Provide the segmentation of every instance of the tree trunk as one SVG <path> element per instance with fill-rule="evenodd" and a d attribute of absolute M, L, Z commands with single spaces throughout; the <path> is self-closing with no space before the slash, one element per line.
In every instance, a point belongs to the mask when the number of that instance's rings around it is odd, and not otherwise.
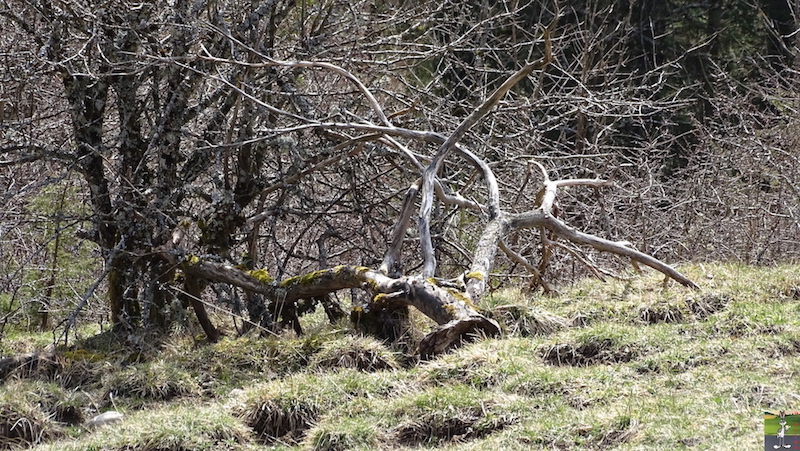
<path fill-rule="evenodd" d="M 366 306 L 354 308 L 356 315 L 374 310 L 390 311 L 407 306 L 413 306 L 440 326 L 422 340 L 419 350 L 420 355 L 429 356 L 440 353 L 472 335 L 494 336 L 500 334 L 500 327 L 496 322 L 478 311 L 462 288 L 451 287 L 432 279 L 419 276 L 389 277 L 380 272 L 365 267 L 351 266 L 340 266 L 278 281 L 263 281 L 249 272 L 230 265 L 207 261 L 191 256 L 182 261 L 173 253 L 161 253 L 171 264 L 179 265 L 188 278 L 201 278 L 211 281 L 228 283 L 255 293 L 259 293 L 276 303 L 291 307 L 299 300 L 320 298 L 338 290 L 355 288 L 366 291 L 371 299 Z M 199 298 L 200 292 L 195 290 L 192 295 Z M 280 306 L 275 310 L 283 310 Z"/>

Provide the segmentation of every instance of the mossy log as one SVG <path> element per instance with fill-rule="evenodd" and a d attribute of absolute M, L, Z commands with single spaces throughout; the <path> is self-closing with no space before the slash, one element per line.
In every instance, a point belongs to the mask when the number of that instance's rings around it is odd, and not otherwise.
<path fill-rule="evenodd" d="M 440 326 L 424 338 L 420 345 L 419 354 L 424 357 L 440 353 L 456 345 L 468 335 L 494 336 L 500 333 L 500 327 L 496 322 L 479 312 L 465 292 L 452 288 L 440 286 L 432 279 L 426 279 L 419 276 L 389 277 L 378 271 L 361 266 L 339 266 L 277 281 L 270 281 L 234 266 L 190 257 L 179 263 L 187 276 L 205 279 L 210 281 L 228 283 L 253 292 L 262 294 L 274 302 L 283 303 L 293 303 L 299 300 L 318 298 L 342 289 L 362 289 L 369 293 L 371 299 L 366 308 L 392 309 L 396 307 L 413 306 Z"/>

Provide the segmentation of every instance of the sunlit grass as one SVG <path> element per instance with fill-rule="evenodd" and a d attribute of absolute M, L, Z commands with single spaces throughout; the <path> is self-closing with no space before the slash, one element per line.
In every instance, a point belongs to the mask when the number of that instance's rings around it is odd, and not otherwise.
<path fill-rule="evenodd" d="M 668 283 L 652 272 L 606 283 L 589 279 L 561 289 L 558 296 L 527 295 L 517 290 L 496 291 L 484 305 L 506 328 L 503 337 L 477 341 L 426 362 L 413 362 L 390 345 L 353 332 L 345 325 L 328 326 L 316 319 L 303 336 L 225 338 L 215 345 L 178 335 L 157 344 L 158 350 L 136 360 L 112 349 L 73 350 L 59 361 L 59 368 L 94 372 L 80 387 L 66 388 L 59 376 L 43 374 L 6 386 L 54 401 L 41 407 L 29 399 L 7 404 L 40 420 L 42 441 L 57 440 L 43 449 L 305 449 L 333 450 L 406 449 L 478 450 L 575 449 L 652 450 L 697 449 L 758 449 L 762 442 L 763 409 L 799 408 L 800 396 L 800 266 L 757 268 L 734 264 L 685 265 L 682 270 L 701 284 L 699 293 Z M 118 408 L 127 415 L 121 423 L 90 431 L 53 421 L 48 412 L 61 405 L 78 408 L 85 419 L 102 410 Z M 81 381 L 74 373 L 67 379 Z"/>
<path fill-rule="evenodd" d="M 229 413 L 215 406 L 173 404 L 156 409 L 144 410 L 130 413 L 121 421 L 104 427 L 78 440 L 66 440 L 47 446 L 40 447 L 41 450 L 87 451 L 116 449 L 124 450 L 246 450 L 250 442 L 250 431 Z"/>

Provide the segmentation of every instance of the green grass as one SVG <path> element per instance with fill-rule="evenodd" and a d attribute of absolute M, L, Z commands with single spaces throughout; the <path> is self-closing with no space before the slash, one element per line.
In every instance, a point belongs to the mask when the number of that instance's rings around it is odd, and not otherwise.
<path fill-rule="evenodd" d="M 493 294 L 484 304 L 505 328 L 503 337 L 478 341 L 421 363 L 374 339 L 318 321 L 304 337 L 228 338 L 210 345 L 181 334 L 165 339 L 146 352 L 122 349 L 97 338 L 81 342 L 86 346 L 59 352 L 54 364 L 11 376 L 0 390 L 0 410 L 7 421 L 27 425 L 17 444 L 41 443 L 37 449 L 160 449 L 165 450 L 206 449 L 366 450 L 379 449 L 487 450 L 567 449 L 640 450 L 710 449 L 760 449 L 763 439 L 763 411 L 800 407 L 800 265 L 756 268 L 733 264 L 686 265 L 682 269 L 703 286 L 699 293 L 664 283 L 654 274 L 603 283 L 589 279 L 562 289 L 558 296 L 529 296 L 513 289 Z M 111 408 L 126 413 L 123 422 L 87 430 L 79 423 Z M 27 349 L 39 340 L 20 336 L 20 345 L 6 341 L 6 349 Z M 75 425 L 66 421 L 65 412 L 71 412 Z"/>
<path fill-rule="evenodd" d="M 251 433 L 242 423 L 229 413 L 215 405 L 192 405 L 174 404 L 152 409 L 133 412 L 126 416 L 123 421 L 85 433 L 80 437 L 41 446 L 40 449 L 72 451 L 133 450 L 246 450 L 251 443 Z"/>

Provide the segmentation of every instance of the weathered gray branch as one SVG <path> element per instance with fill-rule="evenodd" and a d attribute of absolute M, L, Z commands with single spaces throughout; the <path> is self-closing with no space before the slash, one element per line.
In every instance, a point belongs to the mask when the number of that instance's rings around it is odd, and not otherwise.
<path fill-rule="evenodd" d="M 466 293 L 472 301 L 477 303 L 482 297 L 485 292 L 490 271 L 494 261 L 499 242 L 507 232 L 509 224 L 505 214 L 501 213 L 499 216 L 489 221 L 484 230 L 476 246 L 470 272 L 465 275 Z"/>
<path fill-rule="evenodd" d="M 408 189 L 405 196 L 399 218 L 395 224 L 392 234 L 392 240 L 386 253 L 383 261 L 380 267 L 381 272 L 392 277 L 396 277 L 402 275 L 402 269 L 401 252 L 406 232 L 409 226 L 415 200 L 419 190 L 419 181 L 415 181 Z"/>
<path fill-rule="evenodd" d="M 392 239 L 383 261 L 380 267 L 381 272 L 393 277 L 398 277 L 403 274 L 401 252 L 405 236 L 410 224 L 411 217 L 414 209 L 414 202 L 419 192 L 419 187 L 422 180 L 416 180 L 408 189 L 405 195 L 399 218 L 396 222 L 392 234 Z M 481 210 L 482 206 L 459 195 L 455 195 L 447 194 L 438 179 L 435 185 L 436 197 L 445 204 L 453 205 L 474 210 Z M 496 181 L 487 164 L 486 173 L 490 175 L 491 184 L 496 185 Z"/>
<path fill-rule="evenodd" d="M 646 265 L 661 272 L 685 286 L 694 289 L 700 289 L 697 284 L 667 264 L 649 255 L 629 247 L 627 243 L 610 241 L 599 237 L 576 230 L 555 217 L 539 210 L 511 216 L 509 223 L 511 228 L 538 228 L 543 227 L 572 242 L 589 246 L 600 251 L 608 252 L 628 257 L 635 261 Z"/>
<path fill-rule="evenodd" d="M 432 211 L 434 181 L 445 159 L 472 126 L 489 113 L 514 85 L 526 77 L 535 70 L 543 68 L 553 60 L 549 29 L 544 30 L 545 55 L 539 60 L 526 65 L 511 76 L 465 119 L 461 123 L 451 135 L 442 144 L 423 173 L 422 198 L 418 223 L 421 252 L 423 260 L 422 276 L 429 277 L 435 275 L 436 263 L 430 232 L 430 218 Z M 499 193 L 490 191 L 489 210 L 489 219 L 492 220 L 500 214 L 499 205 Z"/>
<path fill-rule="evenodd" d="M 633 261 L 647 265 L 665 274 L 685 286 L 695 289 L 700 289 L 694 282 L 667 264 L 649 255 L 629 247 L 626 242 L 615 242 L 576 230 L 554 216 L 552 211 L 559 187 L 580 185 L 598 187 L 611 185 L 611 181 L 598 179 L 580 179 L 551 181 L 543 167 L 539 165 L 544 174 L 544 191 L 540 206 L 537 210 L 510 216 L 508 220 L 510 228 L 544 228 L 553 232 L 560 237 L 577 244 L 587 245 L 598 250 L 628 257 Z"/>

